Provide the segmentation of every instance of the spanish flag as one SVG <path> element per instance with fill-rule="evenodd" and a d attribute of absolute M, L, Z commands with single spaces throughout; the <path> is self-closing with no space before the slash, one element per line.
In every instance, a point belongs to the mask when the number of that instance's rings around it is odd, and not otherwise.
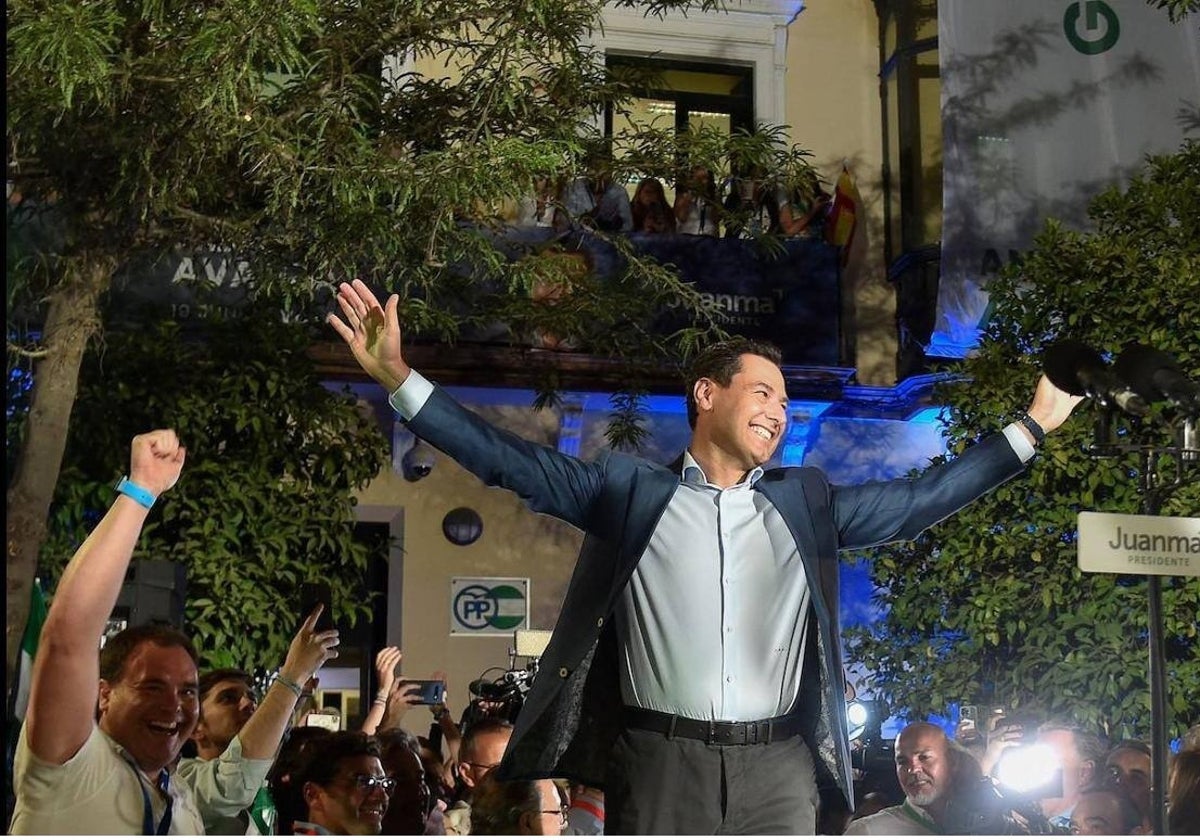
<path fill-rule="evenodd" d="M 844 165 L 843 170 L 837 181 L 831 209 L 826 225 L 825 232 L 827 241 L 841 248 L 841 264 L 844 268 L 848 260 L 856 229 L 858 216 L 862 205 L 862 201 L 854 181 L 849 172 L 848 167 Z"/>

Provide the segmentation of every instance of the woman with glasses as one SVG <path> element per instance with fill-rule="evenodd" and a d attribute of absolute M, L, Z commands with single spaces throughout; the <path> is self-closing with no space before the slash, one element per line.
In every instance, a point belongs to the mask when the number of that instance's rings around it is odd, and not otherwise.
<path fill-rule="evenodd" d="M 568 808 L 557 785 L 551 779 L 500 782 L 493 774 L 482 781 L 476 791 L 472 806 L 472 835 L 561 835 L 566 825 Z"/>

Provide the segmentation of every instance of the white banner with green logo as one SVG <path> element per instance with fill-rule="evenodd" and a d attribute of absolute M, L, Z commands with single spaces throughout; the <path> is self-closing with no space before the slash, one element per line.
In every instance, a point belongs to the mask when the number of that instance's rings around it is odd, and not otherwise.
<path fill-rule="evenodd" d="M 472 577 L 456 577 L 451 579 L 451 635 L 500 635 L 511 636 L 516 629 L 528 629 L 529 591 L 529 578 Z"/>
<path fill-rule="evenodd" d="M 943 135 L 943 242 L 937 322 L 929 351 L 935 355 L 962 356 L 976 344 L 987 313 L 987 279 L 1028 248 L 1045 219 L 1052 216 L 1077 229 L 1087 229 L 1087 202 L 1109 185 L 1124 183 L 1142 169 L 1146 155 L 1176 152 L 1186 137 L 1200 138 L 1200 14 L 1172 24 L 1166 12 L 1138 0 L 938 0 Z"/>

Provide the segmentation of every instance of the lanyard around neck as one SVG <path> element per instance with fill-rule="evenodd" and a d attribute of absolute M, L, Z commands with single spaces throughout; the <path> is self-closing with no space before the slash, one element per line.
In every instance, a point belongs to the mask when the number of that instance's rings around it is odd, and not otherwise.
<path fill-rule="evenodd" d="M 130 758 L 126 757 L 126 761 L 133 772 L 138 783 L 143 800 L 143 835 L 168 835 L 172 820 L 172 799 L 168 791 L 169 776 L 166 769 L 161 770 L 158 777 L 158 787 L 166 799 L 166 806 L 164 814 L 156 828 L 153 821 L 153 813 L 150 798 L 143 779 L 143 775 Z"/>

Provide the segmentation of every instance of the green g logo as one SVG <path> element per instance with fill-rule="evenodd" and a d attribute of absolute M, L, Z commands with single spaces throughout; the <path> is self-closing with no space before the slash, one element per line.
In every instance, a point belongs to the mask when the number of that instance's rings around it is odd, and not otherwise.
<path fill-rule="evenodd" d="M 1083 2 L 1073 2 L 1067 7 L 1063 21 L 1065 35 L 1072 47 L 1084 55 L 1096 55 L 1111 49 L 1117 42 L 1120 32 L 1118 17 L 1111 7 L 1102 0 L 1083 0 Z M 1082 35 L 1078 29 L 1078 23 L 1082 12 L 1086 14 L 1085 24 L 1086 28 Z M 1105 23 L 1098 36 L 1099 20 L 1102 16 Z"/>

